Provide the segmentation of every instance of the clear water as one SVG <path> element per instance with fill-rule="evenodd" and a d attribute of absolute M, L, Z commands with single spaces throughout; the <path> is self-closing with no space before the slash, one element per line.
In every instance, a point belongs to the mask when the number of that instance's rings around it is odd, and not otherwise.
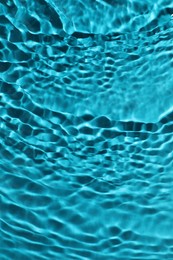
<path fill-rule="evenodd" d="M 7 260 L 88 260 L 126 260 L 130 259 L 143 260 L 173 260 L 173 83 L 173 0 L 84 0 L 65 0 L 0 0 L 0 153 L 1 223 L 0 260 Z"/>

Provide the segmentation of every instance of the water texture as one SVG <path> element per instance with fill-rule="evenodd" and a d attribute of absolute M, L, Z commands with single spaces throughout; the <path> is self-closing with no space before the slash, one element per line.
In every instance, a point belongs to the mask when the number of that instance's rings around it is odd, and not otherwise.
<path fill-rule="evenodd" d="M 87 0 L 83 1 L 77 0 L 0 0 L 0 159 L 1 217 L 0 260 L 7 260 L 158 260 L 173 259 L 173 103 L 173 0 Z"/>

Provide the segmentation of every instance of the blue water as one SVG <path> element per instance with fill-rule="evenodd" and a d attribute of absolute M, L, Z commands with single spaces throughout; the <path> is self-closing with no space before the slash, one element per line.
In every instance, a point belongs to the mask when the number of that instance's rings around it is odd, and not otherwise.
<path fill-rule="evenodd" d="M 63 0 L 0 0 L 0 167 L 1 209 L 0 260 L 153 260 L 173 260 L 173 103 L 173 0 Z"/>

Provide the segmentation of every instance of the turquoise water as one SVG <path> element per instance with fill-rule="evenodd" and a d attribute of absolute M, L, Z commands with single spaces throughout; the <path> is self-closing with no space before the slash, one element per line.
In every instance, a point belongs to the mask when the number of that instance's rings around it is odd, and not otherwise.
<path fill-rule="evenodd" d="M 173 2 L 169 0 L 84 0 L 62 0 L 0 0 L 0 157 L 1 216 L 0 260 L 7 260 L 158 260 L 173 259 L 173 99 Z"/>

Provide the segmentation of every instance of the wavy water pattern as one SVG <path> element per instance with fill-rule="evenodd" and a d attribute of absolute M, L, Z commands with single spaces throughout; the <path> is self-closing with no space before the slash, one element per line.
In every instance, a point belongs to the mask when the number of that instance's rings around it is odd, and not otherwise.
<path fill-rule="evenodd" d="M 34 0 L 0 0 L 0 120 L 1 224 L 0 259 L 5 260 L 89 260 L 154 260 L 173 259 L 173 174 L 173 18 L 173 4 L 171 0 L 144 1 L 136 0 L 88 0 L 84 1 Z"/>

